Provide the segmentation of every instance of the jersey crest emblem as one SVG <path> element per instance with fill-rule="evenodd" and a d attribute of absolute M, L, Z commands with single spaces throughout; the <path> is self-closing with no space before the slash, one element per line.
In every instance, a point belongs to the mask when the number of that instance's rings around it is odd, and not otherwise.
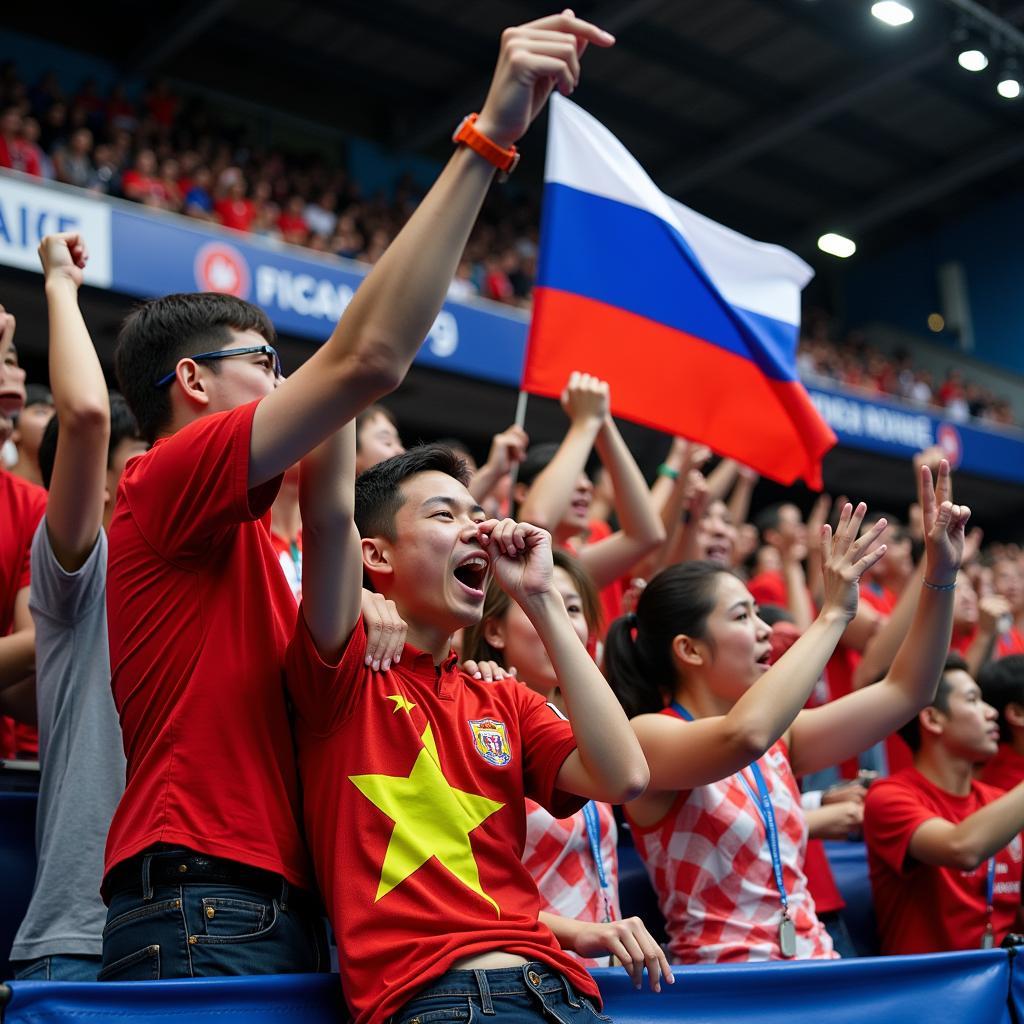
<path fill-rule="evenodd" d="M 512 761 L 512 755 L 507 730 L 505 723 L 492 719 L 468 721 L 473 736 L 474 748 L 487 763 L 497 767 L 505 767 Z"/>

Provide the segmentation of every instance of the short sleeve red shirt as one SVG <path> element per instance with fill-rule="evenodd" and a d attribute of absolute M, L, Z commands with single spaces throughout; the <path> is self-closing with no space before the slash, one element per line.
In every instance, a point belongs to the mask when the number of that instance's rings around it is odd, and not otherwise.
<path fill-rule="evenodd" d="M 1004 791 L 1011 789 L 1024 780 L 1024 755 L 1018 754 L 1010 744 L 1001 743 L 996 754 L 983 766 L 979 779 L 986 784 Z"/>
<path fill-rule="evenodd" d="M 960 798 L 939 788 L 912 767 L 871 785 L 865 801 L 864 831 L 882 954 L 917 954 L 980 948 L 986 922 L 987 860 L 972 872 L 928 865 L 914 861 L 907 852 L 914 833 L 925 822 L 938 817 L 957 824 L 1002 795 L 1002 790 L 974 781 L 969 794 Z M 1020 901 L 1022 868 L 1022 847 L 1020 835 L 996 855 L 993 925 L 996 947 L 1014 925 Z"/>
<path fill-rule="evenodd" d="M 523 860 L 527 796 L 561 818 L 580 809 L 585 801 L 555 789 L 558 771 L 576 745 L 569 723 L 537 694 L 512 680 L 486 684 L 459 672 L 454 655 L 436 669 L 430 656 L 408 646 L 389 673 L 373 673 L 364 664 L 366 636 L 360 620 L 337 667 L 322 663 L 300 613 L 296 635 L 288 651 L 286 673 L 295 708 L 306 830 L 318 879 L 338 941 L 342 983 L 356 1024 L 384 1021 L 461 958 L 499 950 L 549 964 L 589 997 L 600 998 L 595 984 L 583 968 L 560 948 L 549 930 L 539 922 L 540 896 Z"/>
<path fill-rule="evenodd" d="M 47 494 L 45 490 L 0 468 L 0 636 L 6 636 L 12 629 L 15 603 L 18 592 L 30 584 L 30 551 L 33 535 L 45 511 Z M 16 751 L 15 727 L 12 720 L 0 716 L 0 757 L 13 757 Z"/>
<path fill-rule="evenodd" d="M 295 624 L 296 606 L 270 540 L 269 511 L 281 479 L 249 491 L 247 481 L 254 403 L 194 422 L 127 464 L 110 528 L 107 597 L 113 696 L 120 716 L 127 763 L 126 790 L 110 825 L 105 871 L 155 843 L 172 843 L 281 874 L 297 886 L 310 886 L 308 859 L 299 829 L 298 779 L 283 679 L 284 654 Z"/>
<path fill-rule="evenodd" d="M 1007 632 L 999 636 L 997 640 L 995 658 L 1001 658 L 1018 654 L 1024 654 L 1024 631 L 1015 625 Z"/>

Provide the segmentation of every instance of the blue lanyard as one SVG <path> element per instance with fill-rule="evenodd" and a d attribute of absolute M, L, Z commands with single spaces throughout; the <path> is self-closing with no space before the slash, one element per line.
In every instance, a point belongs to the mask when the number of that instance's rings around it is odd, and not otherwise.
<path fill-rule="evenodd" d="M 785 887 L 776 820 L 770 794 L 762 772 L 756 760 L 749 765 L 757 787 L 756 794 L 742 771 L 735 773 L 760 811 L 765 827 L 776 883 L 784 913 L 788 913 L 788 897 Z M 693 717 L 679 702 L 673 702 L 671 707 L 684 720 L 693 721 Z"/>
<path fill-rule="evenodd" d="M 612 920 L 611 906 L 607 892 L 609 885 L 604 867 L 600 844 L 600 826 L 597 808 L 593 801 L 588 801 L 582 808 L 591 851 L 597 874 L 603 902 L 606 923 Z"/>
<path fill-rule="evenodd" d="M 600 845 L 600 827 L 597 809 L 593 801 L 589 801 L 582 807 L 591 850 L 598 876 L 600 887 L 604 889 L 608 888 L 608 882 L 604 868 Z"/>
<path fill-rule="evenodd" d="M 987 911 L 990 919 L 993 909 L 994 885 L 996 870 L 996 862 L 995 855 L 989 859 L 988 865 L 986 893 L 986 901 Z"/>

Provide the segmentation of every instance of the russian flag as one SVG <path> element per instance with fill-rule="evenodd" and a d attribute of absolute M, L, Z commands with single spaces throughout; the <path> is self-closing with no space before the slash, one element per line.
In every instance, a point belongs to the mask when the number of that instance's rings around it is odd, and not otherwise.
<path fill-rule="evenodd" d="M 802 476 L 812 488 L 821 489 L 821 458 L 837 441 L 798 379 L 796 361 L 801 291 L 813 275 L 811 268 L 794 254 L 778 246 L 756 242 L 693 211 L 662 193 L 620 142 L 584 109 L 555 93 L 551 98 L 539 261 L 522 387 L 526 392 L 558 397 L 573 369 L 591 373 L 611 383 L 612 411 L 626 419 L 701 442 L 786 485 Z"/>

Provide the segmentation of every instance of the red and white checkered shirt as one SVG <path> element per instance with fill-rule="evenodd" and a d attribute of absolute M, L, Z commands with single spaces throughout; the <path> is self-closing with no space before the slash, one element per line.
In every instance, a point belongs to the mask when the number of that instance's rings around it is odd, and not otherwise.
<path fill-rule="evenodd" d="M 782 959 L 778 936 L 782 910 L 761 811 L 736 775 L 724 780 L 680 793 L 663 820 L 645 828 L 631 822 L 635 845 L 646 866 L 667 923 L 670 954 L 676 963 L 739 962 Z M 835 958 L 831 938 L 818 919 L 803 870 L 808 832 L 785 743 L 778 741 L 759 761 L 770 793 L 776 819 L 785 886 L 796 933 L 797 958 Z M 746 770 L 747 780 L 756 793 L 753 776 Z"/>
<path fill-rule="evenodd" d="M 607 896 L 611 919 L 620 919 L 618 896 L 617 829 L 613 812 L 609 805 L 595 802 L 598 815 L 601 856 L 608 888 L 602 890 L 587 831 L 584 813 L 580 811 L 565 819 L 557 819 L 535 802 L 526 800 L 527 832 L 522 860 L 536 883 L 541 897 L 541 910 L 579 921 L 600 922 L 606 918 L 605 895 Z M 607 959 L 590 959 L 576 956 L 586 966 L 607 966 Z"/>

